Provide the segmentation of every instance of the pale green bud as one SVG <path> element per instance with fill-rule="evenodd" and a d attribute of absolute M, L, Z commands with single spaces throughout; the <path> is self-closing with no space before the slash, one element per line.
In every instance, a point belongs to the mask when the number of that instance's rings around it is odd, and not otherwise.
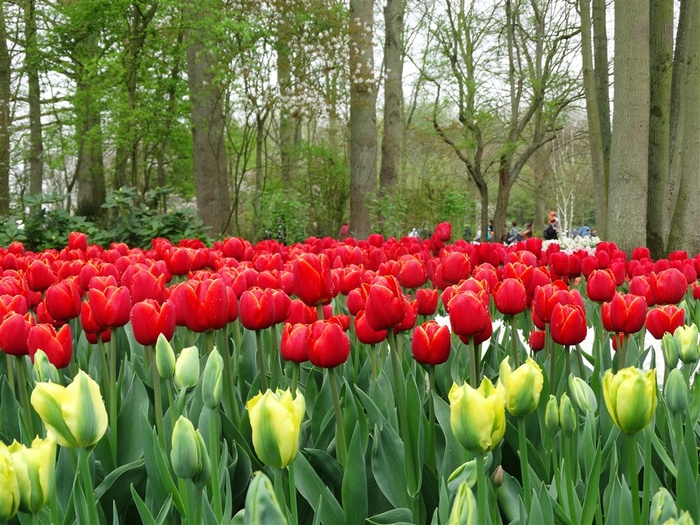
<path fill-rule="evenodd" d="M 628 434 L 633 434 L 646 427 L 650 422 L 656 407 L 657 400 L 656 369 L 646 372 L 633 367 L 627 367 L 613 374 L 611 370 L 607 370 L 603 378 L 603 393 L 606 406 L 615 424 L 619 429 Z"/>
<path fill-rule="evenodd" d="M 198 444 L 197 434 L 191 422 L 185 416 L 180 416 L 175 424 L 172 435 L 172 447 L 170 456 L 173 470 L 177 477 L 184 479 L 191 479 L 198 475 L 202 468 L 201 450 Z"/>
<path fill-rule="evenodd" d="M 36 437 L 29 448 L 15 441 L 8 449 L 12 456 L 20 492 L 20 504 L 19 509 L 30 514 L 35 514 L 42 508 L 54 492 L 55 486 L 56 442 L 50 438 L 43 439 Z"/>
<path fill-rule="evenodd" d="M 175 373 L 176 365 L 176 361 L 175 354 L 171 345 L 164 335 L 161 332 L 158 336 L 155 347 L 155 359 L 158 372 L 161 378 L 166 379 L 171 379 Z"/>
<path fill-rule="evenodd" d="M 662 487 L 657 492 L 653 497 L 651 503 L 651 507 L 649 519 L 649 525 L 662 525 L 670 519 L 675 519 L 677 516 L 677 511 L 675 502 L 672 496 L 667 489 Z"/>
<path fill-rule="evenodd" d="M 201 462 L 201 467 L 199 471 L 192 479 L 195 484 L 199 487 L 202 487 L 207 484 L 211 476 L 211 462 L 202 436 L 198 429 L 195 432 L 199 457 Z"/>
<path fill-rule="evenodd" d="M 508 356 L 500 364 L 498 386 L 504 390 L 506 408 L 510 414 L 516 417 L 522 417 L 531 413 L 537 408 L 541 391 L 543 386 L 543 375 L 541 369 L 534 360 L 530 358 L 515 370 L 511 369 Z"/>
<path fill-rule="evenodd" d="M 180 388 L 187 389 L 195 387 L 199 379 L 200 368 L 199 357 L 199 349 L 195 346 L 190 346 L 182 350 L 176 361 L 175 374 L 175 382 Z"/>
<path fill-rule="evenodd" d="M 15 470 L 13 459 L 5 443 L 0 442 L 0 522 L 9 521 L 17 512 L 20 502 L 20 491 Z"/>
<path fill-rule="evenodd" d="M 680 359 L 683 363 L 690 364 L 695 364 L 698 360 L 700 349 L 698 345 L 698 328 L 694 323 L 689 326 L 681 326 L 676 329 L 673 336 Z"/>
<path fill-rule="evenodd" d="M 261 472 L 256 472 L 247 492 L 245 502 L 245 512 L 243 518 L 243 525 L 273 524 L 286 525 L 288 524 L 286 511 L 283 511 L 275 496 L 272 484 L 265 474 Z"/>
<path fill-rule="evenodd" d="M 556 436 L 559 430 L 560 423 L 559 422 L 559 409 L 557 400 L 555 396 L 550 394 L 549 400 L 546 406 L 545 415 L 545 426 L 548 432 L 552 436 Z"/>
<path fill-rule="evenodd" d="M 54 438 L 59 445 L 70 448 L 91 447 L 99 441 L 107 430 L 108 420 L 106 409 L 98 384 L 81 369 L 68 387 L 52 383 L 37 383 L 31 395 L 31 403 L 45 424 L 49 436 Z"/>
<path fill-rule="evenodd" d="M 577 417 L 576 412 L 567 394 L 563 392 L 559 405 L 559 420 L 563 434 L 567 437 L 571 437 L 576 429 L 577 425 Z"/>
<path fill-rule="evenodd" d="M 570 395 L 573 402 L 580 411 L 586 413 L 594 413 L 597 409 L 597 402 L 595 394 L 591 388 L 583 379 L 572 374 L 569 378 L 568 382 Z"/>
<path fill-rule="evenodd" d="M 34 355 L 33 374 L 35 382 L 47 382 L 60 383 L 60 375 L 57 369 L 49 360 L 45 353 L 39 348 Z"/>
<path fill-rule="evenodd" d="M 299 392 L 294 399 L 289 389 L 283 391 L 278 389 L 275 393 L 269 389 L 264 393 L 259 393 L 247 403 L 252 431 L 252 439 L 256 453 L 262 462 L 272 467 L 283 468 L 293 461 L 298 451 L 301 425 L 305 410 L 305 399 Z"/>
<path fill-rule="evenodd" d="M 661 343 L 662 351 L 664 358 L 665 365 L 670 369 L 673 369 L 677 367 L 679 359 L 678 353 L 675 341 L 673 337 L 670 333 L 665 333 L 662 338 Z"/>
<path fill-rule="evenodd" d="M 473 388 L 465 382 L 462 386 L 453 385 L 448 395 L 450 403 L 451 412 L 450 421 L 454 435 L 463 447 L 475 454 L 488 452 L 494 449 L 502 439 L 506 429 L 505 410 L 505 397 L 502 389 L 496 389 L 488 378 L 484 378 L 478 389 Z"/>
<path fill-rule="evenodd" d="M 204 403 L 207 407 L 212 409 L 217 407 L 221 398 L 222 386 L 223 360 L 215 345 L 210 353 L 207 360 L 202 377 L 202 394 Z"/>
<path fill-rule="evenodd" d="M 468 525 L 478 523 L 478 519 L 477 504 L 473 493 L 466 482 L 462 482 L 459 487 L 447 522 L 448 525 Z"/>
<path fill-rule="evenodd" d="M 664 397 L 669 410 L 674 413 L 684 413 L 686 408 L 688 405 L 688 386 L 682 372 L 678 369 L 673 369 L 669 374 L 666 382 L 664 386 Z"/>
<path fill-rule="evenodd" d="M 673 517 L 665 521 L 663 525 L 695 525 L 691 515 L 690 515 L 689 511 L 685 511 L 682 515 L 677 518 Z"/>

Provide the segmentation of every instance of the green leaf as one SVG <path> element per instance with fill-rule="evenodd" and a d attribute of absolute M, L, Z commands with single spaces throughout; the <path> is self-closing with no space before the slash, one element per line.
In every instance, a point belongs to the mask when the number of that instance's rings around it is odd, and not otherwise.
<path fill-rule="evenodd" d="M 355 386 L 355 394 L 367 413 L 369 423 L 373 426 L 377 426 L 381 429 L 386 422 L 386 419 L 372 399 L 363 391 L 359 387 Z"/>
<path fill-rule="evenodd" d="M 372 452 L 372 472 L 379 488 L 395 508 L 404 507 L 409 508 L 410 504 L 408 493 L 406 489 L 407 483 L 404 470 L 399 466 L 404 464 L 404 448 L 399 436 L 391 425 L 386 425 L 382 431 L 375 427 L 373 436 L 374 440 Z"/>
<path fill-rule="evenodd" d="M 694 472 L 691 466 L 691 462 L 685 447 L 681 447 L 678 465 L 678 474 L 676 486 L 676 490 L 677 504 L 680 511 L 688 510 L 695 523 L 700 522 L 700 506 L 696 494 L 696 488 L 697 468 Z"/>
<path fill-rule="evenodd" d="M 586 488 L 583 505 L 581 521 L 582 525 L 593 523 L 594 514 L 599 504 L 599 489 L 602 453 L 599 449 L 596 453 L 592 468 L 587 475 Z"/>
<path fill-rule="evenodd" d="M 136 461 L 143 456 L 143 450 L 144 446 L 140 433 L 135 431 L 135 429 L 139 423 L 139 413 L 142 409 L 147 410 L 149 405 L 149 401 L 147 392 L 141 380 L 132 372 L 129 376 L 131 380 L 128 383 L 126 393 L 123 397 L 122 405 L 118 417 L 117 456 L 117 464 L 122 465 Z M 132 366 L 125 360 L 124 365 L 130 368 Z"/>
<path fill-rule="evenodd" d="M 386 525 L 409 524 L 414 520 L 410 509 L 404 508 L 398 508 L 367 518 L 367 522 L 375 525 Z"/>
<path fill-rule="evenodd" d="M 362 448 L 359 422 L 355 427 L 348 449 L 348 458 L 342 483 L 342 500 L 346 524 L 362 524 L 367 516 L 368 512 L 367 483 L 365 452 Z"/>
<path fill-rule="evenodd" d="M 148 508 L 135 489 L 133 485 L 130 485 L 130 490 L 135 504 L 139 513 L 143 525 L 158 525 L 158 523 Z M 170 506 L 171 499 L 166 499 L 163 509 L 165 505 Z"/>
<path fill-rule="evenodd" d="M 131 463 L 122 466 L 109 473 L 105 479 L 98 486 L 95 491 L 96 499 L 100 500 L 104 498 L 104 502 L 113 501 L 118 507 L 118 511 L 123 512 L 130 503 L 131 500 L 129 487 L 138 483 L 146 473 L 145 464 L 145 460 L 142 458 Z"/>
<path fill-rule="evenodd" d="M 345 518 L 343 510 L 333 494 L 330 491 L 324 482 L 314 470 L 306 459 L 303 454 L 298 454 L 295 459 L 295 478 L 298 490 L 311 506 L 318 515 L 321 522 L 327 525 L 332 525 L 344 523 Z M 320 504 L 322 499 L 323 505 Z"/>
<path fill-rule="evenodd" d="M 73 490 L 74 491 L 73 500 L 78 523 L 93 523 L 93 515 L 88 508 L 88 506 L 82 484 L 76 478 Z"/>
<path fill-rule="evenodd" d="M 15 396 L 10 387 L 8 379 L 4 376 L 0 376 L 0 437 L 4 443 L 11 443 L 15 439 L 21 441 L 19 418 L 20 420 L 20 406 Z"/>
<path fill-rule="evenodd" d="M 413 374 L 409 374 L 406 383 L 406 407 L 408 423 L 408 435 L 404 441 L 405 451 L 405 469 L 409 496 L 414 497 L 419 493 L 422 482 L 423 446 L 423 433 L 422 429 L 423 425 L 424 413 L 417 386 Z"/>

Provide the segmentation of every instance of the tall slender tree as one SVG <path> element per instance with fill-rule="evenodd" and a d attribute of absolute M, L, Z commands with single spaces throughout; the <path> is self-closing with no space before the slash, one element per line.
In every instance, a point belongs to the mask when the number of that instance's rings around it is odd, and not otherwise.
<path fill-rule="evenodd" d="M 41 56 L 37 40 L 36 0 L 23 0 L 25 36 L 24 49 L 24 68 L 26 76 L 29 113 L 30 148 L 28 157 L 29 171 L 29 194 L 34 195 L 42 193 L 44 163 L 43 158 L 43 134 L 41 118 L 41 91 L 39 77 L 41 62 Z"/>
<path fill-rule="evenodd" d="M 381 151 L 380 188 L 383 193 L 388 194 L 392 192 L 398 181 L 401 163 L 402 140 L 403 78 L 403 37 L 405 4 L 404 0 L 387 0 L 384 10 L 385 28 L 384 61 L 385 76 L 383 133 Z"/>
<path fill-rule="evenodd" d="M 11 59 L 7 42 L 8 37 L 6 29 L 5 13 L 2 4 L 0 4 L 0 215 L 6 214 L 9 210 L 9 190 L 10 166 L 11 110 L 10 106 L 11 90 Z"/>

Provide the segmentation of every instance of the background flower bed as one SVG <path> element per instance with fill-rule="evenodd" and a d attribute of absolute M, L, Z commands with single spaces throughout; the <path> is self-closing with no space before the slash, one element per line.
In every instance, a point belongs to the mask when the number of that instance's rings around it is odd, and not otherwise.
<path fill-rule="evenodd" d="M 177 244 L 155 238 L 149 251 L 116 244 L 107 249 L 88 244 L 86 236 L 72 233 L 66 249 L 32 253 L 16 242 L 2 251 L 0 347 L 9 355 L 0 367 L 0 437 L 7 446 L 15 439 L 31 450 L 35 435 L 45 436 L 44 414 L 32 407 L 36 399 L 50 400 L 36 384 L 72 385 L 82 369 L 100 390 L 66 402 L 65 420 L 104 402 L 105 414 L 67 428 L 96 441 L 61 441 L 61 429 L 48 432 L 58 443 L 54 472 L 17 485 L 21 511 L 11 520 L 49 522 L 247 522 L 397 523 L 499 522 L 617 523 L 631 516 L 661 524 L 668 518 L 699 519 L 698 435 L 697 332 L 694 343 L 675 328 L 700 324 L 699 257 L 678 253 L 654 262 L 642 247 L 629 257 L 610 243 L 564 250 L 536 239 L 514 245 L 450 243 L 450 225 L 442 224 L 431 239 L 313 239 L 288 247 L 269 240 L 254 246 L 240 238 L 227 239 L 209 248 L 194 239 Z M 484 428 L 479 414 L 461 413 L 448 396 L 454 385 L 475 387 L 486 377 L 498 391 L 503 359 L 510 356 L 513 370 L 530 355 L 543 375 L 534 412 L 517 417 L 504 413 L 502 438 L 475 453 L 465 435 L 499 430 L 501 424 Z M 660 356 L 644 342 L 651 329 L 664 338 L 658 402 L 622 399 L 619 405 L 633 411 L 654 405 L 650 425 L 629 437 L 619 431 L 602 396 L 604 371 L 633 367 L 655 369 Z M 265 416 L 251 417 L 251 400 L 270 387 L 304 397 L 303 418 L 290 418 L 292 403 L 264 397 Z M 3 448 L 3 479 L 10 480 L 28 462 Z M 619 325 L 636 314 L 643 324 L 617 338 L 613 352 L 607 324 Z M 449 319 L 455 333 L 446 337 L 428 322 L 437 316 Z M 581 347 L 580 331 L 594 333 L 590 346 Z M 3 518 L 17 507 L 3 500 Z M 29 487 L 35 492 L 31 505 L 22 500 Z M 552 316 L 544 324 L 538 305 Z M 517 381 L 524 394 L 537 390 Z M 662 381 L 675 368 L 674 381 Z"/>

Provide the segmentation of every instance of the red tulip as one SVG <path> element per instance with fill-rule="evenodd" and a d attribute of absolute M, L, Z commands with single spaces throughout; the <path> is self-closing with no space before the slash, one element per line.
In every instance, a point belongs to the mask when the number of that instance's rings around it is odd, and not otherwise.
<path fill-rule="evenodd" d="M 136 272 L 133 276 L 129 287 L 133 304 L 148 299 L 153 299 L 159 302 L 163 302 L 167 297 L 165 285 L 166 280 L 163 274 L 156 276 L 148 270 L 141 270 Z"/>
<path fill-rule="evenodd" d="M 22 295 L 13 295 L 5 294 L 0 296 L 0 318 L 4 318 L 7 313 L 18 313 L 24 315 L 27 311 L 27 299 Z"/>
<path fill-rule="evenodd" d="M 90 305 L 95 320 L 102 328 L 112 328 L 123 326 L 128 323 L 131 309 L 131 299 L 129 291 L 126 287 L 108 286 L 102 291 L 96 288 L 91 288 L 88 293 Z"/>
<path fill-rule="evenodd" d="M 498 275 L 495 268 L 489 263 L 483 263 L 474 268 L 472 275 L 473 279 L 479 282 L 487 282 L 487 290 L 492 290 L 499 281 Z"/>
<path fill-rule="evenodd" d="M 418 288 L 427 282 L 427 271 L 423 262 L 414 256 L 404 256 L 400 262 L 400 267 L 398 277 L 400 284 L 405 288 Z"/>
<path fill-rule="evenodd" d="M 130 314 L 134 337 L 143 346 L 155 345 L 158 338 L 159 334 L 163 334 L 167 340 L 172 339 L 176 324 L 176 319 L 175 306 L 171 301 L 167 300 L 161 304 L 153 299 L 145 299 L 145 300 L 134 304 Z"/>
<path fill-rule="evenodd" d="M 285 322 L 291 324 L 296 324 L 301 323 L 310 324 L 318 320 L 318 314 L 316 309 L 308 306 L 299 299 L 294 299 L 290 301 L 289 314 Z"/>
<path fill-rule="evenodd" d="M 311 327 L 311 332 L 309 336 L 308 355 L 309 360 L 316 366 L 324 368 L 333 368 L 345 362 L 349 356 L 350 350 L 350 341 L 347 335 L 337 323 L 326 321 L 317 321 Z"/>
<path fill-rule="evenodd" d="M 370 286 L 365 308 L 367 319 L 371 327 L 375 330 L 383 330 L 392 328 L 402 322 L 405 316 L 404 305 L 404 298 L 398 281 L 393 276 L 384 276 L 376 278 Z"/>
<path fill-rule="evenodd" d="M 554 306 L 559 302 L 557 294 L 562 291 L 568 291 L 567 285 L 558 279 L 550 284 L 539 287 L 535 291 L 533 301 L 533 306 L 539 318 L 546 323 L 550 322 L 551 317 Z"/>
<path fill-rule="evenodd" d="M 545 344 L 545 331 L 539 330 L 534 330 L 530 332 L 529 340 L 529 344 L 531 348 L 534 352 L 540 351 L 544 348 Z"/>
<path fill-rule="evenodd" d="M 683 273 L 679 270 L 675 268 L 669 268 L 657 273 L 651 272 L 649 281 L 656 304 L 676 304 L 682 300 L 688 285 L 687 281 Z"/>
<path fill-rule="evenodd" d="M 57 321 L 64 322 L 77 317 L 80 315 L 81 303 L 80 288 L 73 278 L 70 278 L 50 286 L 46 291 L 46 307 L 51 317 Z"/>
<path fill-rule="evenodd" d="M 28 337 L 31 329 L 34 325 L 34 318 L 31 313 L 22 314 L 18 313 L 8 313 L 0 322 L 0 349 L 7 354 L 20 356 L 29 354 L 28 343 Z"/>
<path fill-rule="evenodd" d="M 576 304 L 564 304 L 558 303 L 553 307 L 550 325 L 551 335 L 553 340 L 559 344 L 564 345 L 575 345 L 581 343 L 585 338 L 587 330 L 585 311 L 582 307 Z"/>
<path fill-rule="evenodd" d="M 240 321 L 246 329 L 253 330 L 261 330 L 269 327 L 273 325 L 275 321 L 274 302 L 271 289 L 263 289 L 258 287 L 254 287 L 249 290 L 244 291 L 240 299 L 239 308 L 239 313 Z"/>
<path fill-rule="evenodd" d="M 326 315 L 326 308 L 331 309 L 330 312 L 332 314 L 332 309 L 329 304 L 327 307 L 324 306 L 324 319 L 328 320 L 329 322 L 333 322 L 339 325 L 343 331 L 349 330 L 350 326 L 351 318 L 349 315 L 343 314 L 331 315 Z"/>
<path fill-rule="evenodd" d="M 347 267 L 336 271 L 338 271 L 339 277 L 339 290 L 341 294 L 346 296 L 353 290 L 359 287 L 362 283 L 362 271 L 357 267 Z"/>
<path fill-rule="evenodd" d="M 649 307 L 653 307 L 656 303 L 649 280 L 646 276 L 641 275 L 633 277 L 630 281 L 629 292 L 632 294 L 644 297 Z"/>
<path fill-rule="evenodd" d="M 395 334 L 413 329 L 415 325 L 417 318 L 417 304 L 416 300 L 410 301 L 404 297 L 403 305 L 404 313 L 404 317 L 402 321 L 398 324 L 393 327 L 393 330 Z"/>
<path fill-rule="evenodd" d="M 610 302 L 603 303 L 601 311 L 603 325 L 606 330 L 612 332 L 629 334 L 638 332 L 644 326 L 647 310 L 646 300 L 642 297 L 631 294 L 624 294 L 616 293 Z"/>
<path fill-rule="evenodd" d="M 301 363 L 308 360 L 308 339 L 311 333 L 311 329 L 309 325 L 300 323 L 295 324 L 285 323 L 282 332 L 280 352 L 283 359 L 297 363 Z"/>
<path fill-rule="evenodd" d="M 53 270 L 45 263 L 39 260 L 35 259 L 30 261 L 27 270 L 27 282 L 30 290 L 42 292 L 57 281 L 57 278 Z"/>
<path fill-rule="evenodd" d="M 464 279 L 468 279 L 471 269 L 471 265 L 469 257 L 466 253 L 458 252 L 449 252 L 443 259 L 441 263 L 441 276 L 445 283 L 450 284 L 457 284 Z"/>
<path fill-rule="evenodd" d="M 497 310 L 505 315 L 516 315 L 524 311 L 527 307 L 527 293 L 524 285 L 519 279 L 511 278 L 507 278 L 497 284 L 494 288 L 492 293 Z"/>
<path fill-rule="evenodd" d="M 79 232 L 70 232 L 68 239 L 68 248 L 71 250 L 79 250 L 86 251 L 88 247 L 87 237 L 85 233 Z"/>
<path fill-rule="evenodd" d="M 475 336 L 483 332 L 491 323 L 490 315 L 481 298 L 474 292 L 468 291 L 455 294 L 450 300 L 448 304 L 448 310 L 452 331 L 456 334 L 467 338 Z"/>
<path fill-rule="evenodd" d="M 369 324 L 364 310 L 361 310 L 354 319 L 355 332 L 358 340 L 364 344 L 378 344 L 385 340 L 387 336 L 388 330 L 374 330 Z"/>
<path fill-rule="evenodd" d="M 611 301 L 616 292 L 616 280 L 612 270 L 608 269 L 603 270 L 596 270 L 592 271 L 587 280 L 586 291 L 589 299 L 599 303 Z"/>
<path fill-rule="evenodd" d="M 420 315 L 424 315 L 429 316 L 434 314 L 437 310 L 438 298 L 438 290 L 429 288 L 421 288 L 416 290 L 415 297 L 417 304 L 417 313 Z"/>
<path fill-rule="evenodd" d="M 218 330 L 228 323 L 228 297 L 223 279 L 205 279 L 196 283 L 195 287 L 185 287 L 181 293 L 183 293 L 182 299 L 185 310 L 185 322 L 189 329 L 199 333 L 209 330 Z"/>
<path fill-rule="evenodd" d="M 649 311 L 646 317 L 646 327 L 648 331 L 654 338 L 658 340 L 662 339 L 665 333 L 673 334 L 677 327 L 684 325 L 685 310 L 674 305 L 664 305 L 655 308 Z"/>
<path fill-rule="evenodd" d="M 35 352 L 40 349 L 44 352 L 51 363 L 59 369 L 67 366 L 70 362 L 72 355 L 72 336 L 70 326 L 67 324 L 62 326 L 58 332 L 51 325 L 45 324 L 40 324 L 35 326 L 31 327 L 28 338 L 28 348 L 30 357 L 33 363 Z"/>
<path fill-rule="evenodd" d="M 365 305 L 369 294 L 370 285 L 367 283 L 362 283 L 359 287 L 350 291 L 347 297 L 346 304 L 348 310 L 351 315 L 357 315 L 360 311 L 365 309 Z"/>
<path fill-rule="evenodd" d="M 451 237 L 451 230 L 452 228 L 450 222 L 443 222 L 436 225 L 435 231 L 435 235 L 440 241 L 445 242 L 449 241 Z"/>
<path fill-rule="evenodd" d="M 451 346 L 451 339 L 450 332 L 447 326 L 440 326 L 436 321 L 430 320 L 418 326 L 414 329 L 411 347 L 414 358 L 421 364 L 436 365 L 443 363 L 448 359 Z"/>
<path fill-rule="evenodd" d="M 296 295 L 309 306 L 315 306 L 318 304 L 329 304 L 332 299 L 336 294 L 334 284 L 331 273 L 329 261 L 327 256 L 323 255 L 318 256 L 313 254 L 306 253 L 298 257 L 294 263 L 294 290 Z"/>
<path fill-rule="evenodd" d="M 288 319 L 291 309 L 291 299 L 283 290 L 272 290 L 272 295 L 274 304 L 275 316 L 275 324 L 283 323 Z"/>
<path fill-rule="evenodd" d="M 621 333 L 616 333 L 611 335 L 612 346 L 613 350 L 617 352 L 620 348 L 621 349 L 626 339 L 628 342 L 631 336 L 632 335 Z"/>
<path fill-rule="evenodd" d="M 194 252 L 192 249 L 184 247 L 174 247 L 168 251 L 165 259 L 168 270 L 172 275 L 185 275 L 193 268 L 194 258 Z"/>

